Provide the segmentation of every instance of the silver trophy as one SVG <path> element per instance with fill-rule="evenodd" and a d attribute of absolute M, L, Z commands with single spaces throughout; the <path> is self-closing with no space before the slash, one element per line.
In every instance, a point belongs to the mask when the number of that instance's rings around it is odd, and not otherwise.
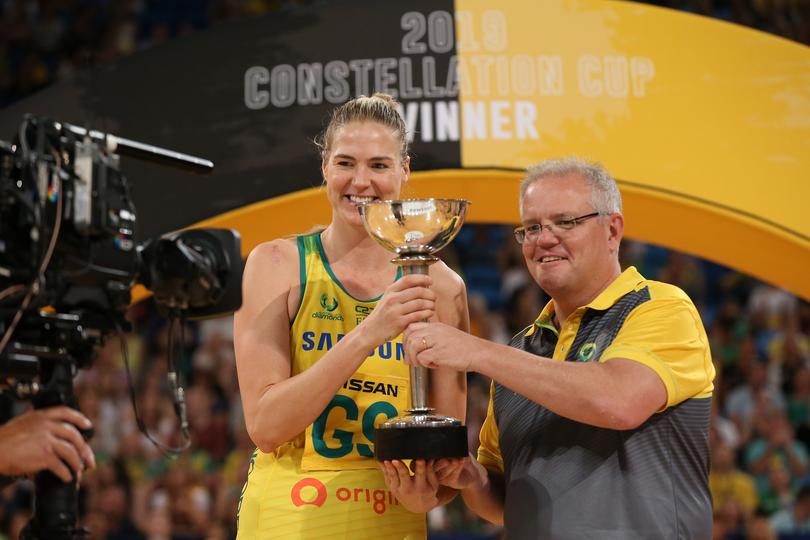
<path fill-rule="evenodd" d="M 365 228 L 372 237 L 384 247 L 399 255 L 391 261 L 400 266 L 404 274 L 428 274 L 428 266 L 439 260 L 433 254 L 449 243 L 456 235 L 462 226 L 469 201 L 457 199 L 413 199 L 372 202 L 359 207 Z M 375 429 L 375 455 L 378 460 L 405 459 L 436 459 L 450 457 L 464 457 L 468 454 L 466 427 L 457 419 L 434 414 L 434 409 L 427 407 L 426 398 L 428 371 L 423 367 L 410 367 L 411 406 L 407 414 L 388 420 Z"/>

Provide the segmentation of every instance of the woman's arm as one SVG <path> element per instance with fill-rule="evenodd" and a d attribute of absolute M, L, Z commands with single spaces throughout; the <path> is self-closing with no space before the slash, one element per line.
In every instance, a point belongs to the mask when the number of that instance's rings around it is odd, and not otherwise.
<path fill-rule="evenodd" d="M 389 287 L 373 312 L 361 325 L 364 331 L 352 331 L 332 347 L 314 366 L 291 378 L 290 326 L 290 294 L 297 294 L 300 286 L 297 247 L 291 240 L 277 240 L 257 246 L 248 258 L 243 277 L 243 305 L 234 317 L 234 340 L 238 377 L 248 433 L 260 450 L 270 452 L 303 431 L 318 417 L 340 387 L 358 368 L 374 348 L 391 335 L 398 335 L 409 323 L 432 316 L 435 296 L 426 286 L 432 281 L 426 276 L 406 276 Z"/>

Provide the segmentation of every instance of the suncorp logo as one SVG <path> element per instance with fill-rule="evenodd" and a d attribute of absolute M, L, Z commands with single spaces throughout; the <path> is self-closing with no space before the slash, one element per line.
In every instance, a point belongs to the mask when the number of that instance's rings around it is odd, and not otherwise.
<path fill-rule="evenodd" d="M 379 489 L 371 489 L 363 487 L 349 487 L 344 486 L 336 488 L 330 496 L 339 503 L 360 504 L 370 505 L 374 512 L 380 515 L 384 514 L 390 506 L 398 506 L 399 502 L 390 491 Z M 308 477 L 299 481 L 292 487 L 290 495 L 291 501 L 296 507 L 311 505 L 318 507 L 323 506 L 329 496 L 327 488 L 321 481 L 315 478 Z"/>

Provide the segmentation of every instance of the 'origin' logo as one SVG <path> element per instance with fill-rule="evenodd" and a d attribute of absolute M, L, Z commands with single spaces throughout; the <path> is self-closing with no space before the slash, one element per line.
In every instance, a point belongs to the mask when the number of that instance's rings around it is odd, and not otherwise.
<path fill-rule="evenodd" d="M 319 507 L 323 505 L 327 497 L 327 493 L 325 485 L 315 478 L 304 478 L 298 482 L 292 487 L 290 496 L 293 504 L 297 507 L 304 505 L 313 505 Z M 317 493 L 316 497 L 312 500 L 305 500 L 301 497 L 301 493 L 305 487 L 311 487 L 315 489 Z"/>
<path fill-rule="evenodd" d="M 379 489 L 372 489 L 364 487 L 352 487 L 340 486 L 333 492 L 333 496 L 337 503 L 364 504 L 369 506 L 377 515 L 382 515 L 390 508 L 400 504 L 390 491 Z M 323 506 L 327 498 L 327 488 L 319 479 L 308 477 L 299 481 L 292 487 L 290 495 L 292 503 L 297 507 L 308 505 L 319 507 Z M 312 498 L 312 493 L 308 490 L 306 501 L 302 496 L 302 492 L 307 488 L 314 488 L 316 497 Z"/>

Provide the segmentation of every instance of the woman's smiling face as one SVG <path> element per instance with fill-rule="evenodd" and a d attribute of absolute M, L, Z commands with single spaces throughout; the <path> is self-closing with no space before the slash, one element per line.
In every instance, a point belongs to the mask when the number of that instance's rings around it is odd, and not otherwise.
<path fill-rule="evenodd" d="M 331 143 L 329 153 L 324 160 L 322 170 L 327 189 L 327 195 L 333 210 L 333 219 L 341 219 L 351 224 L 363 226 L 357 207 L 361 204 L 372 201 L 398 198 L 403 184 L 408 179 L 410 172 L 408 160 L 403 163 L 400 152 L 401 145 L 395 133 L 382 124 L 371 121 L 349 122 L 337 130 Z"/>

